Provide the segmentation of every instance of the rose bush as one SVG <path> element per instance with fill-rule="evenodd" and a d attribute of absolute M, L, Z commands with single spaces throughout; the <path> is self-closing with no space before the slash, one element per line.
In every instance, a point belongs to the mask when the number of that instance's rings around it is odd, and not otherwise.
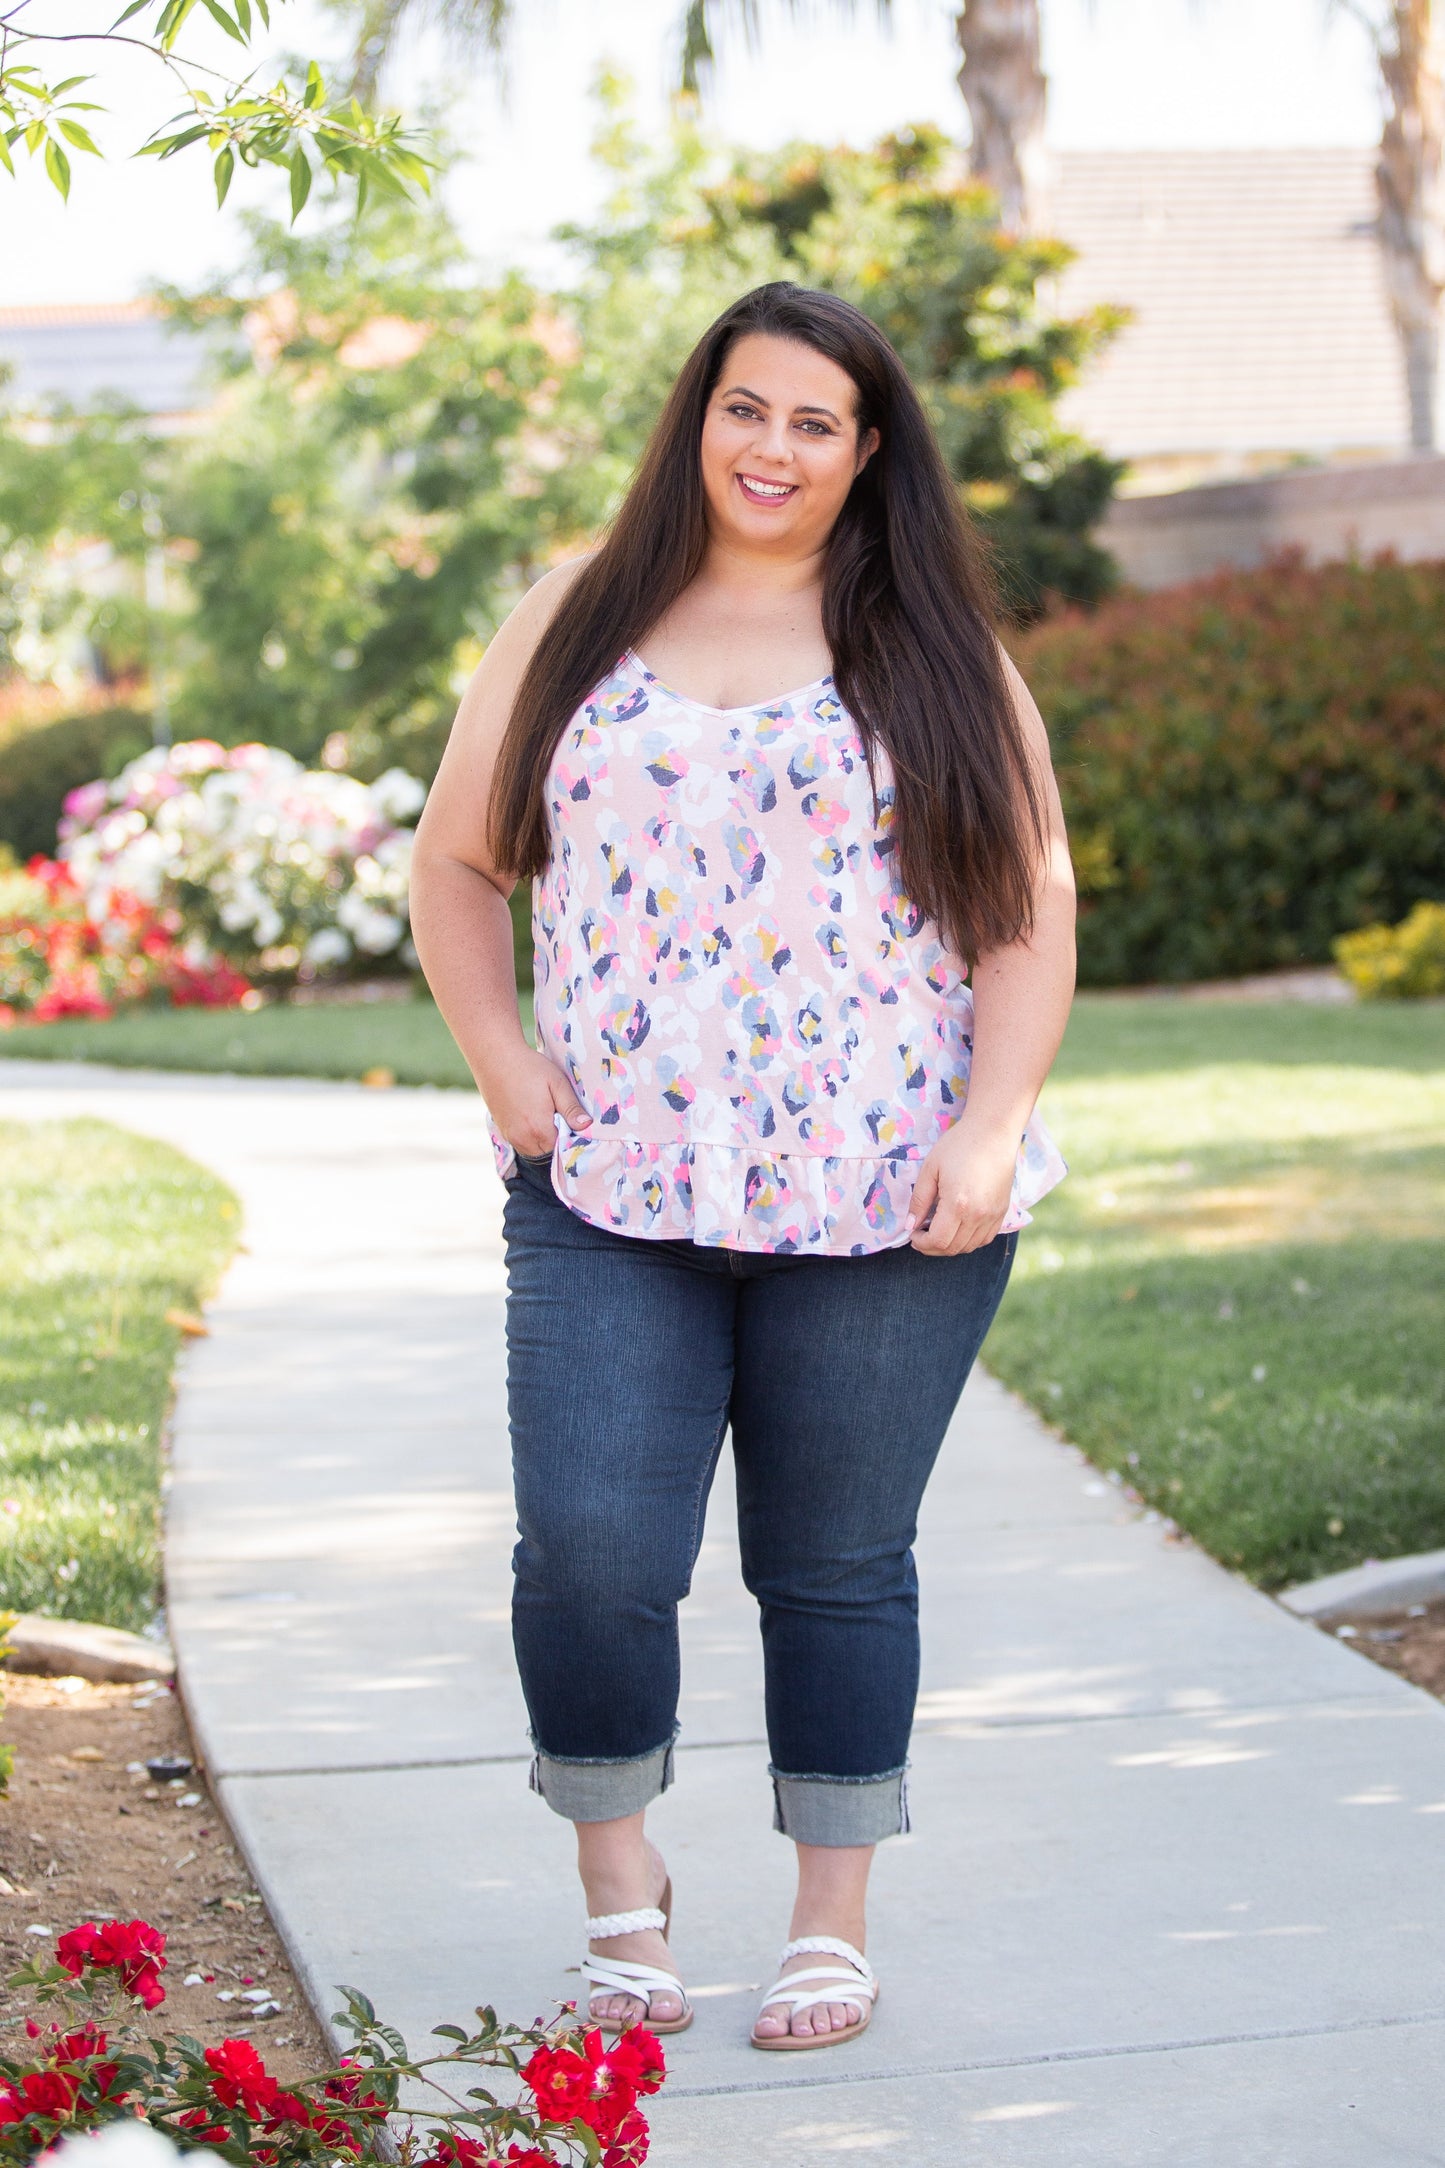
<path fill-rule="evenodd" d="M 96 912 L 119 890 L 178 912 L 184 927 L 239 967 L 274 978 L 384 958 L 414 964 L 408 933 L 407 890 L 413 819 L 424 801 L 424 786 L 397 767 L 370 784 L 328 770 L 308 770 L 279 748 L 253 744 L 227 749 L 206 739 L 148 751 L 111 780 L 91 782 L 68 794 L 60 827 L 60 852 Z"/>
<path fill-rule="evenodd" d="M 195 935 L 185 935 L 179 913 L 154 907 L 118 886 L 91 905 L 67 864 L 36 857 L 22 870 L 0 871 L 0 1027 L 22 1020 L 44 1022 L 67 1016 L 107 1017 L 119 1006 L 138 1000 L 213 1006 L 234 1005 L 248 990 L 248 982 Z"/>
<path fill-rule="evenodd" d="M 133 2006 L 150 2013 L 164 2002 L 165 1936 L 144 1920 L 84 1922 L 59 1937 L 53 1963 L 36 1956 L 8 1985 L 64 2010 L 65 2025 L 27 2022 L 28 2057 L 0 2057 L 0 2168 L 24 2168 L 63 2137 L 124 2119 L 143 2119 L 186 2149 L 211 2148 L 227 2161 L 273 2168 L 338 2168 L 367 2159 L 396 2159 L 406 2168 L 640 2168 L 648 2152 L 648 2127 L 638 2102 L 663 2084 L 666 2064 L 655 2036 L 635 2026 L 610 2043 L 569 2023 L 570 2005 L 554 2026 L 504 2027 L 489 2008 L 478 2009 L 475 2032 L 447 2024 L 434 2029 L 444 2048 L 417 2058 L 357 1990 L 341 1989 L 346 2005 L 333 2021 L 352 2036 L 355 2052 L 329 2073 L 284 2089 L 250 2040 L 232 2038 L 206 2050 L 187 2037 L 141 2035 Z M 516 2097 L 504 2102 L 482 2085 L 469 2088 L 464 2106 L 451 2090 L 453 2071 L 498 2068 L 516 2080 Z M 410 2109 L 394 2124 L 402 2084 L 427 2086 L 449 2105 L 436 2111 Z"/>

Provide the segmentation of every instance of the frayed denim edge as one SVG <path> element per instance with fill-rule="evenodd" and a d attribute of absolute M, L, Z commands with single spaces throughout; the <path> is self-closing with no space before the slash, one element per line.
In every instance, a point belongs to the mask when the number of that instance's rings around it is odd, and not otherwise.
<path fill-rule="evenodd" d="M 798 1775 L 769 1767 L 774 1793 L 774 1829 L 800 1843 L 839 1847 L 874 1843 L 912 1831 L 907 1774 L 909 1764 L 869 1777 L 836 1777 L 813 1773 Z M 805 1786 L 815 1789 L 791 1796 L 792 1815 L 784 1814 L 785 1786 Z M 865 1789 L 874 1795 L 870 1800 L 857 1796 Z"/>
<path fill-rule="evenodd" d="M 578 1823 L 619 1819 L 641 1810 L 672 1785 L 675 1775 L 675 1744 L 678 1733 L 676 1726 L 669 1740 L 641 1755 L 625 1757 L 557 1757 L 536 1747 L 529 1770 L 528 1787 L 564 1818 Z"/>

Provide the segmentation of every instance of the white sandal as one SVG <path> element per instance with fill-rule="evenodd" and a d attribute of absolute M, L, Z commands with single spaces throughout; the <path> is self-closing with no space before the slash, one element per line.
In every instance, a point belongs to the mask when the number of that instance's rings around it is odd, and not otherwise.
<path fill-rule="evenodd" d="M 627 2023 L 642 2023 L 656 2035 L 673 2034 L 687 2030 L 695 2016 L 680 1978 L 662 1968 L 632 1961 L 595 1955 L 588 1951 L 580 1968 L 593 1992 L 631 1995 L 648 2005 L 648 2014 L 640 2020 L 593 2017 L 589 2003 L 588 2020 L 604 2031 L 621 2032 Z M 662 1892 L 662 1905 L 607 1915 L 591 1916 L 585 1921 L 588 1941 L 659 1928 L 666 1936 L 670 1925 L 671 1905 L 670 1878 Z M 651 1998 L 658 1993 L 676 1994 L 682 2002 L 682 2012 L 677 2018 L 655 2019 L 650 2014 Z"/>
<path fill-rule="evenodd" d="M 790 2024 L 798 2013 L 829 2002 L 856 2005 L 861 2015 L 845 2028 L 807 2035 L 789 2032 L 762 2038 L 755 2031 L 749 2036 L 753 2047 L 766 2051 L 799 2051 L 844 2043 L 867 2029 L 881 1985 L 862 1952 L 843 1939 L 827 1936 L 810 1936 L 789 1941 L 781 1953 L 780 1966 L 795 1956 L 818 1953 L 845 1960 L 848 1970 L 839 1965 L 814 1966 L 780 1976 L 764 1996 L 759 2011 L 773 2005 L 787 2005 Z"/>

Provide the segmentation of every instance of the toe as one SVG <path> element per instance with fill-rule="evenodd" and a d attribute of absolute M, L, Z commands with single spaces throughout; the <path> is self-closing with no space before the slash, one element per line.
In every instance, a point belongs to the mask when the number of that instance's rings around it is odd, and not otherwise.
<path fill-rule="evenodd" d="M 785 2007 L 778 2005 L 768 2005 L 759 2013 L 754 2029 L 758 2037 L 769 2038 L 779 2037 L 789 2030 L 788 2016 Z"/>

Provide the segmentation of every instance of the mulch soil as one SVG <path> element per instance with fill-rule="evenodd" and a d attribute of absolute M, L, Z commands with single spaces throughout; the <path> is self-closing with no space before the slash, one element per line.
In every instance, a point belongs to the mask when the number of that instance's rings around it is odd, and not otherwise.
<path fill-rule="evenodd" d="M 148 1921 L 167 1935 L 166 2002 L 146 2020 L 148 2030 L 187 2034 L 207 2047 L 229 2037 L 251 2038 L 275 2076 L 285 2083 L 332 2068 L 335 2060 L 294 1978 L 275 1931 L 197 1765 L 178 1699 L 169 1687 L 107 1685 L 4 1673 L 0 1736 L 16 1750 L 9 1795 L 0 1803 L 0 1976 L 3 1980 L 72 1925 L 106 1915 Z M 29 2008 L 21 1993 L 0 1988 L 0 2041 L 12 2055 Z M 189 1777 L 157 1782 L 144 1765 L 170 1755 L 193 1764 Z M 265 1992 L 272 2007 L 244 1999 Z M 54 2011 L 33 2013 L 48 2024 Z"/>
<path fill-rule="evenodd" d="M 1327 1629 L 1385 1668 L 1389 1668 L 1434 1695 L 1445 1700 L 1445 1600 L 1346 1622 L 1343 1628 L 1337 1624 Z"/>

